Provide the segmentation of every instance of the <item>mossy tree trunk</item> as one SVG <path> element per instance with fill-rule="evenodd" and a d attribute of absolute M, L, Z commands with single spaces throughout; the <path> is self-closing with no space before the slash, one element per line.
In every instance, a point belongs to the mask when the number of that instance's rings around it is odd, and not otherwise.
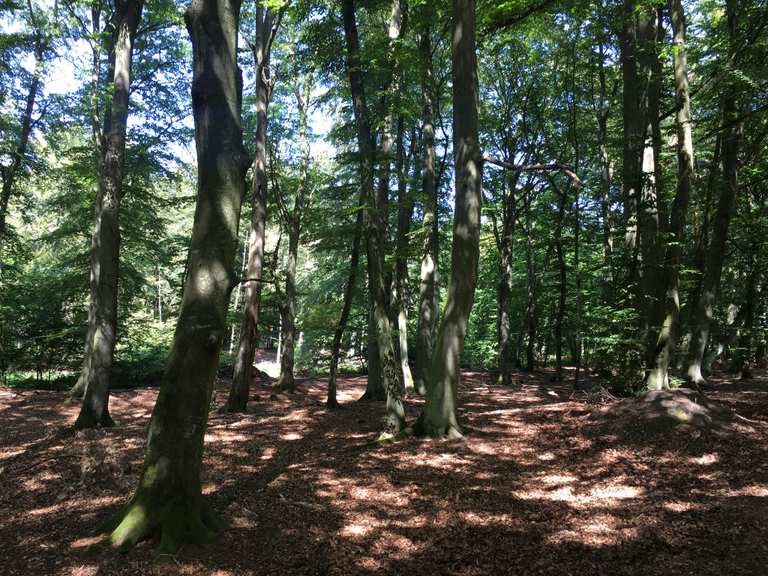
<path fill-rule="evenodd" d="M 478 276 L 481 201 L 482 197 L 482 159 L 478 135 L 478 85 L 475 34 L 475 0 L 453 0 L 452 60 L 453 64 L 453 123 L 455 178 L 455 203 L 451 275 L 445 314 L 440 324 L 427 391 L 426 402 L 415 428 L 417 433 L 433 436 L 458 437 L 462 435 L 457 416 L 457 397 L 460 378 L 460 363 Z"/>
<path fill-rule="evenodd" d="M 90 286 L 91 298 L 85 357 L 80 378 L 83 388 L 83 398 L 79 415 L 74 425 L 76 429 L 114 425 L 108 407 L 114 352 L 116 342 L 120 238 L 119 213 L 122 188 L 134 40 L 143 8 L 143 0 L 127 0 L 116 5 L 112 63 L 110 67 L 112 91 L 105 119 L 103 153 L 96 203 L 96 220 L 92 236 Z"/>
<path fill-rule="evenodd" d="M 193 46 L 193 80 L 192 95 L 198 170 L 197 201 L 189 253 L 189 267 L 174 339 L 160 390 L 150 423 L 145 461 L 135 494 L 124 510 L 114 520 L 111 541 L 114 546 L 129 547 L 148 535 L 159 532 L 161 550 L 172 553 L 185 544 L 205 542 L 218 526 L 201 493 L 201 471 L 204 439 L 212 390 L 218 367 L 219 353 L 225 336 L 227 304 L 235 282 L 235 259 L 241 203 L 245 192 L 245 174 L 250 163 L 243 145 L 240 119 L 242 82 L 236 59 L 240 4 L 229 0 L 194 0 L 184 16 Z"/>

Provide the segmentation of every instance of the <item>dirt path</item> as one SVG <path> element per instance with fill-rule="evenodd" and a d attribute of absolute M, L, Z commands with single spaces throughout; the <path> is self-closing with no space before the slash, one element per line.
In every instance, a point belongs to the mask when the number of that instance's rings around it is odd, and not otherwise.
<path fill-rule="evenodd" d="M 467 374 L 460 393 L 467 441 L 454 443 L 410 439 L 386 446 L 373 444 L 383 406 L 353 402 L 364 390 L 363 378 L 344 379 L 340 387 L 344 410 L 328 413 L 322 404 L 325 381 L 304 381 L 298 394 L 274 397 L 262 386 L 248 416 L 212 416 L 206 440 L 205 491 L 230 524 L 217 543 L 206 549 L 185 549 L 175 557 L 157 559 L 152 543 L 144 543 L 128 555 L 89 551 L 94 527 L 124 503 L 136 481 L 155 389 L 115 392 L 110 408 L 120 426 L 110 431 L 66 436 L 61 429 L 76 416 L 76 407 L 62 403 L 63 394 L 47 392 L 15 394 L 0 388 L 0 574 L 110 575 L 163 574 L 215 575 L 312 574 L 387 574 L 722 575 L 768 575 L 768 382 L 765 378 L 744 385 L 719 379 L 711 394 L 754 422 L 752 431 L 724 437 L 675 437 L 662 444 L 590 435 L 592 405 L 572 399 L 568 386 L 551 384 L 547 375 L 517 377 L 525 383 L 520 390 L 490 389 L 485 374 Z M 414 418 L 419 405 L 410 402 L 409 417 Z"/>

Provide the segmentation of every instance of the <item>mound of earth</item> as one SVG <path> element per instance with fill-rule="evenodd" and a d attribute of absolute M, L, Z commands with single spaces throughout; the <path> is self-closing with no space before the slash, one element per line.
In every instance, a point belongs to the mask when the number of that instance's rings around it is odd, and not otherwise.
<path fill-rule="evenodd" d="M 601 433 L 609 433 L 651 438 L 672 433 L 687 433 L 695 437 L 705 433 L 725 434 L 736 431 L 735 416 L 732 410 L 695 390 L 686 388 L 680 388 L 673 390 L 661 390 L 651 391 L 639 397 L 627 398 L 604 407 L 594 412 L 592 418 L 597 423 Z"/>

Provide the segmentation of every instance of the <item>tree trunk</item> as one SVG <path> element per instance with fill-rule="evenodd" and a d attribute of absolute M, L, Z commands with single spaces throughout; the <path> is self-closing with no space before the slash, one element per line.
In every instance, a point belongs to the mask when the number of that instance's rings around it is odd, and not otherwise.
<path fill-rule="evenodd" d="M 359 265 L 361 238 L 364 221 L 364 211 L 365 199 L 364 192 L 365 188 L 361 187 L 360 198 L 358 202 L 358 208 L 350 258 L 350 268 L 344 294 L 342 311 L 334 335 L 331 353 L 331 361 L 326 404 L 332 408 L 339 406 L 336 396 L 336 383 L 342 338 L 347 324 L 352 304 Z"/>
<path fill-rule="evenodd" d="M 407 394 L 414 392 L 414 382 L 409 363 L 408 352 L 408 335 L 407 330 L 408 298 L 407 294 L 409 239 L 413 210 L 413 196 L 408 190 L 408 181 L 409 163 L 416 145 L 416 139 L 412 133 L 410 145 L 411 151 L 407 156 L 404 149 L 404 121 L 402 115 L 398 118 L 397 145 L 398 211 L 398 220 L 395 262 L 395 274 L 393 307 L 398 333 L 398 343 L 397 352 L 400 364 L 400 373 L 404 389 Z"/>
<path fill-rule="evenodd" d="M 475 37 L 475 0 L 453 0 L 452 72 L 454 113 L 453 120 L 455 175 L 455 203 L 451 275 L 445 314 L 439 329 L 424 408 L 416 427 L 418 432 L 431 436 L 461 437 L 461 431 L 457 416 L 457 398 L 461 357 L 478 276 L 481 201 L 482 197 L 482 157 L 479 144 L 478 129 L 478 85 Z"/>
<path fill-rule="evenodd" d="M 510 312 L 512 289 L 512 272 L 514 230 L 516 221 L 515 198 L 515 188 L 517 180 L 515 177 L 508 187 L 503 214 L 502 231 L 499 240 L 500 262 L 500 275 L 498 289 L 498 319 L 497 334 L 499 354 L 498 359 L 498 384 L 504 386 L 512 386 L 512 372 L 514 361 Z"/>
<path fill-rule="evenodd" d="M 189 268 L 175 334 L 165 373 L 150 424 L 144 465 L 136 492 L 127 507 L 116 517 L 111 539 L 113 546 L 129 547 L 145 536 L 160 531 L 160 550 L 173 553 L 186 543 L 199 543 L 208 539 L 217 526 L 213 515 L 201 495 L 201 466 L 210 400 L 218 367 L 219 354 L 225 334 L 227 305 L 235 282 L 235 258 L 241 202 L 245 192 L 245 174 L 250 161 L 243 146 L 240 119 L 242 85 L 236 59 L 240 4 L 222 0 L 194 0 L 184 16 L 193 44 L 193 82 L 192 95 L 198 170 L 198 192 L 189 257 Z"/>
<path fill-rule="evenodd" d="M 252 194 L 252 213 L 248 243 L 248 260 L 246 271 L 244 300 L 243 304 L 244 310 L 237 353 L 234 365 L 233 377 L 225 410 L 231 412 L 244 412 L 249 398 L 253 364 L 258 340 L 258 324 L 261 301 L 266 221 L 267 176 L 266 171 L 266 149 L 268 109 L 274 83 L 267 76 L 269 69 L 271 45 L 279 25 L 279 16 L 259 5 L 257 9 L 257 29 L 253 52 L 256 72 L 256 114 L 255 153 L 253 161 Z"/>
<path fill-rule="evenodd" d="M 397 373 L 392 337 L 392 331 L 387 309 L 383 264 L 383 239 L 380 234 L 379 225 L 380 208 L 378 198 L 374 196 L 373 175 L 373 163 L 374 157 L 373 142 L 365 96 L 359 49 L 359 42 L 355 17 L 354 0 L 342 0 L 342 4 L 350 86 L 357 129 L 357 137 L 360 156 L 360 168 L 361 186 L 364 190 L 363 195 L 372 206 L 366 212 L 367 250 L 369 274 L 369 289 L 373 295 L 374 304 L 372 314 L 372 318 L 377 337 L 378 351 L 377 357 L 380 364 L 382 384 L 386 392 L 387 402 L 384 434 L 398 434 L 405 426 L 405 415 L 402 399 L 403 392 Z"/>
<path fill-rule="evenodd" d="M 22 115 L 19 136 L 10 165 L 0 167 L 0 175 L 2 179 L 2 187 L 0 191 L 0 243 L 2 242 L 6 233 L 6 219 L 10 201 L 18 175 L 25 163 L 25 159 L 32 127 L 32 117 L 36 101 L 41 85 L 41 61 L 44 56 L 45 48 L 42 38 L 38 37 L 35 46 L 35 66 L 27 94 L 24 111 Z"/>
<path fill-rule="evenodd" d="M 664 389 L 669 387 L 668 369 L 673 355 L 678 331 L 680 306 L 679 299 L 679 270 L 682 258 L 684 233 L 689 201 L 695 177 L 692 126 L 688 80 L 686 44 L 686 23 L 682 0 L 669 0 L 669 8 L 673 30 L 675 50 L 673 55 L 677 113 L 676 115 L 678 172 L 677 189 L 672 208 L 670 234 L 666 252 L 666 279 L 665 316 L 657 337 L 653 357 L 651 361 L 645 387 L 650 390 Z"/>
<path fill-rule="evenodd" d="M 726 88 L 723 109 L 723 131 L 722 156 L 724 183 L 720 196 L 715 217 L 712 239 L 709 247 L 700 296 L 697 307 L 691 342 L 687 358 L 686 377 L 689 382 L 699 387 L 705 384 L 702 368 L 702 364 L 707 346 L 716 298 L 718 294 L 723 264 L 725 259 L 728 231 L 738 189 L 738 159 L 742 133 L 742 124 L 739 120 L 736 89 L 731 82 Z M 731 60 L 735 58 L 738 10 L 735 0 L 728 0 L 726 4 L 730 37 L 729 56 Z"/>
<path fill-rule="evenodd" d="M 308 184 L 308 174 L 310 158 L 310 152 L 307 128 L 309 93 L 311 85 L 308 78 L 304 87 L 305 93 L 301 93 L 300 88 L 296 88 L 297 105 L 300 117 L 299 141 L 301 146 L 302 160 L 298 185 L 293 207 L 288 224 L 289 228 L 289 240 L 288 259 L 286 267 L 286 282 L 282 320 L 282 348 L 280 356 L 280 373 L 277 388 L 291 390 L 296 387 L 294 377 L 296 295 L 296 274 L 301 227 Z"/>
<path fill-rule="evenodd" d="M 555 342 L 556 372 L 555 377 L 556 381 L 561 381 L 563 367 L 562 358 L 563 336 L 563 328 L 565 312 L 567 289 L 567 273 L 565 255 L 565 251 L 562 238 L 562 233 L 565 217 L 565 212 L 567 201 L 567 194 L 560 191 L 560 200 L 558 208 L 558 217 L 555 232 L 555 248 L 558 265 L 558 302 L 555 323 Z"/>
<path fill-rule="evenodd" d="M 623 192 L 625 235 L 625 255 L 627 299 L 631 305 L 636 305 L 635 294 L 639 278 L 638 269 L 638 208 L 641 179 L 641 160 L 643 119 L 641 115 L 641 89 L 637 71 L 635 12 L 636 0 L 624 0 L 623 21 L 620 37 L 620 58 L 623 82 Z"/>
<path fill-rule="evenodd" d="M 416 344 L 416 357 L 414 383 L 417 392 L 422 395 L 426 393 L 426 384 L 429 380 L 439 311 L 438 261 L 439 251 L 439 231 L 437 215 L 438 196 L 435 167 L 434 88 L 432 62 L 431 31 L 427 23 L 419 34 L 419 49 L 422 71 L 421 85 L 423 104 L 423 122 L 422 143 L 423 147 L 422 170 L 422 205 L 424 238 L 420 274 L 419 311 Z"/>
<path fill-rule="evenodd" d="M 120 244 L 119 209 L 121 199 L 126 140 L 133 44 L 143 7 L 143 0 L 134 0 L 119 5 L 114 32 L 114 59 L 111 100 L 106 125 L 102 165 L 96 202 L 96 222 L 92 237 L 91 260 L 91 305 L 93 313 L 88 332 L 89 342 L 86 346 L 88 357 L 84 360 L 82 378 L 84 393 L 80 413 L 73 427 L 77 429 L 114 425 L 108 407 L 117 325 L 119 248 Z"/>
<path fill-rule="evenodd" d="M 610 220 L 610 193 L 613 176 L 611 162 L 608 150 L 608 121 L 610 113 L 610 103 L 608 97 L 605 67 L 605 53 L 603 44 L 601 42 L 599 49 L 600 108 L 597 113 L 598 127 L 598 142 L 600 161 L 600 212 L 602 223 L 603 258 L 604 274 L 603 279 L 605 300 L 609 303 L 614 296 L 614 279 L 612 259 L 613 247 Z"/>
<path fill-rule="evenodd" d="M 664 276 L 661 264 L 663 260 L 661 234 L 665 221 L 661 189 L 661 141 L 659 119 L 659 105 L 661 94 L 661 66 L 659 58 L 657 37 L 661 26 L 656 8 L 644 8 L 638 15 L 638 41 L 640 48 L 639 59 L 642 82 L 644 87 L 644 98 L 640 103 L 645 124 L 643 133 L 644 143 L 641 173 L 641 189 L 638 221 L 641 258 L 641 325 L 645 343 L 646 372 L 652 364 L 659 326 L 662 320 L 664 297 Z"/>

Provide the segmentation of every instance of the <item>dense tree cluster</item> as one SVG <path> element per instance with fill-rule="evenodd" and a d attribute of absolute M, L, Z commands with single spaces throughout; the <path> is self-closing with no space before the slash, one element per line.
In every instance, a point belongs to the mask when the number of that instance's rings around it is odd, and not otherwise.
<path fill-rule="evenodd" d="M 554 377 L 580 387 L 584 370 L 598 373 L 619 394 L 670 388 L 684 380 L 701 389 L 715 361 L 748 379 L 755 366 L 768 362 L 768 312 L 765 295 L 768 224 L 768 67 L 768 11 L 760 0 L 674 0 L 530 1 L 322 0 L 194 0 L 187 6 L 167 0 L 64 0 L 59 3 L 11 0 L 0 4 L 0 371 L 5 384 L 65 386 L 82 406 L 76 428 L 113 425 L 108 390 L 118 385 L 161 384 L 149 431 L 143 476 L 133 498 L 112 523 L 112 543 L 126 547 L 160 530 L 164 549 L 205 540 L 218 524 L 199 491 L 203 443 L 215 378 L 232 368 L 226 412 L 246 411 L 258 349 L 275 354 L 276 388 L 293 390 L 297 371 L 329 375 L 327 405 L 335 408 L 337 374 L 353 370 L 367 373 L 365 400 L 384 401 L 382 440 L 408 433 L 459 438 L 460 369 L 490 369 L 498 386 L 516 386 L 512 370 L 554 365 Z M 403 403 L 414 393 L 426 397 L 420 418 L 408 423 Z"/>

